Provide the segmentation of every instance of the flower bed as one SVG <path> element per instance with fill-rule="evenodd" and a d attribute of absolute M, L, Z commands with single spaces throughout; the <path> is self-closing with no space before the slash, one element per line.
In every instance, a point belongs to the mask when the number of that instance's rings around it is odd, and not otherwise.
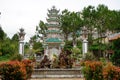
<path fill-rule="evenodd" d="M 31 60 L 22 60 L 22 63 L 26 64 L 25 65 L 25 67 L 27 75 L 27 77 L 26 75 L 27 79 L 31 77 L 33 70 L 33 65 Z"/>
<path fill-rule="evenodd" d="M 28 60 L 23 60 L 22 62 L 16 61 L 11 61 L 4 63 L 0 64 L 0 73 L 2 80 L 26 80 L 27 79 L 31 76 L 33 69 L 32 70 L 33 67 L 30 61 Z"/>
<path fill-rule="evenodd" d="M 112 63 L 108 63 L 105 65 L 103 65 L 103 63 L 99 61 L 86 61 L 82 63 L 83 69 L 82 69 L 84 76 L 86 80 L 119 80 L 120 78 L 120 67 L 117 67 L 111 64 Z"/>

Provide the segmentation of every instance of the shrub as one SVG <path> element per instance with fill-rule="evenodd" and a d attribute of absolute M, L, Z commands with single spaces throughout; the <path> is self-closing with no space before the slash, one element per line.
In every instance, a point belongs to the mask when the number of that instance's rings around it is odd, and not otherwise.
<path fill-rule="evenodd" d="M 7 54 L 12 55 L 15 53 L 15 45 L 14 45 L 9 42 L 5 41 L 6 42 L 2 43 L 0 51 L 1 51 L 3 56 Z"/>
<path fill-rule="evenodd" d="M 71 49 L 72 53 L 71 55 L 75 60 L 79 60 L 80 59 L 82 54 L 81 55 L 81 51 L 78 47 L 74 47 Z"/>
<path fill-rule="evenodd" d="M 90 61 L 95 60 L 95 55 L 94 57 L 93 53 L 92 53 L 88 52 L 90 53 L 85 53 L 83 57 L 83 61 Z"/>
<path fill-rule="evenodd" d="M 103 79 L 102 74 L 102 67 L 103 67 L 101 62 L 97 61 L 85 61 L 85 63 L 84 61 L 82 65 L 83 67 L 83 71 L 82 69 L 85 79 L 88 80 L 102 80 Z"/>
<path fill-rule="evenodd" d="M 114 50 L 115 53 L 111 56 L 111 61 L 115 64 L 113 65 L 120 66 L 120 50 L 116 49 L 118 50 Z"/>
<path fill-rule="evenodd" d="M 25 60 L 27 59 L 23 60 L 22 59 L 22 63 L 26 64 L 25 65 L 25 67 L 27 75 L 27 77 L 26 75 L 27 79 L 31 77 L 33 70 L 33 65 L 31 60 Z"/>
<path fill-rule="evenodd" d="M 105 66 L 102 62 L 98 61 L 84 61 L 86 62 L 82 62 L 83 69 L 82 69 L 84 76 L 86 80 L 120 80 L 120 67 L 115 67 L 117 66 L 112 65 L 112 63 L 107 63 Z"/>
<path fill-rule="evenodd" d="M 110 63 L 108 63 L 103 69 L 103 74 L 104 80 L 120 80 L 120 67 L 117 67 L 113 65 Z"/>
<path fill-rule="evenodd" d="M 11 59 L 12 61 L 16 60 L 21 61 L 23 58 L 24 57 L 20 54 L 14 54 Z"/>
<path fill-rule="evenodd" d="M 11 61 L 9 62 L 0 64 L 0 73 L 2 80 L 26 80 L 26 71 L 23 63 L 22 63 L 18 61 Z"/>

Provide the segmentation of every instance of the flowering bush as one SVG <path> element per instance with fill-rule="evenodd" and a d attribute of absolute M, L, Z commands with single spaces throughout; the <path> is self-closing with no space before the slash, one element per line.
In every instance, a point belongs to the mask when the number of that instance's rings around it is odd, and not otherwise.
<path fill-rule="evenodd" d="M 26 80 L 26 71 L 23 63 L 22 63 L 18 61 L 11 61 L 9 62 L 0 64 L 0 73 L 2 80 Z"/>
<path fill-rule="evenodd" d="M 26 80 L 31 77 L 31 75 L 33 71 L 33 66 L 31 60 L 23 60 L 22 62 L 16 61 L 12 61 L 0 64 L 0 74 L 2 78 L 2 80 Z"/>
<path fill-rule="evenodd" d="M 84 78 L 85 76 L 86 80 L 94 80 L 92 79 L 97 80 L 102 80 L 103 76 L 102 78 L 102 67 L 103 67 L 101 62 L 97 61 L 85 61 L 83 64 L 84 67 L 83 68 Z"/>
<path fill-rule="evenodd" d="M 26 64 L 25 65 L 25 67 L 27 75 L 27 79 L 31 77 L 33 70 L 33 65 L 31 60 L 25 60 L 27 59 L 23 60 L 22 59 L 22 63 Z"/>
<path fill-rule="evenodd" d="M 82 62 L 84 76 L 86 80 L 120 80 L 120 67 L 117 67 L 111 64 L 112 63 L 107 63 L 105 66 L 102 62 L 98 61 L 84 61 L 86 62 Z"/>
<path fill-rule="evenodd" d="M 120 80 L 120 67 L 117 67 L 113 65 L 110 63 L 108 63 L 103 69 L 103 74 L 104 80 Z"/>

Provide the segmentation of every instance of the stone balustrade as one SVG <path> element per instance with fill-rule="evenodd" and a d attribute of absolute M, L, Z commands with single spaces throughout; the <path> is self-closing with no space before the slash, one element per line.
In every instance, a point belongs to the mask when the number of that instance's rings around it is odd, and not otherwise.
<path fill-rule="evenodd" d="M 32 75 L 32 78 L 79 78 L 80 77 L 81 79 L 82 76 L 80 67 L 79 69 L 34 69 L 34 71 Z"/>

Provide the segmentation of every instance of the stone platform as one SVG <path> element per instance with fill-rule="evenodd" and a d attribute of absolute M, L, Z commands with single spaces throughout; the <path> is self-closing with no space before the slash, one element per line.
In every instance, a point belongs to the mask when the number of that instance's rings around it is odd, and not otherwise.
<path fill-rule="evenodd" d="M 34 71 L 32 75 L 32 78 L 36 78 L 34 79 L 41 78 L 82 78 L 83 77 L 81 73 L 81 69 L 80 68 L 78 69 L 34 69 Z"/>

